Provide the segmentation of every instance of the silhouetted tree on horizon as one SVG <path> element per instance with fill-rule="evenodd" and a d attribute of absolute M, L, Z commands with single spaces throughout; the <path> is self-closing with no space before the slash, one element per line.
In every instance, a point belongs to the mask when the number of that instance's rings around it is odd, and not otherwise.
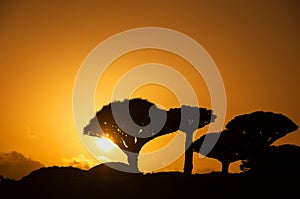
<path fill-rule="evenodd" d="M 91 119 L 89 124 L 84 129 L 84 134 L 99 137 L 107 137 L 113 140 L 114 143 L 120 147 L 127 156 L 129 165 L 134 169 L 138 171 L 137 161 L 138 163 L 138 154 L 144 145 L 151 140 L 160 136 L 175 132 L 180 130 L 186 133 L 187 137 L 186 142 L 186 146 L 192 144 L 192 135 L 195 130 L 203 127 L 213 121 L 215 117 L 210 110 L 203 108 L 184 106 L 180 108 L 173 108 L 167 111 L 160 109 L 152 103 L 146 100 L 138 98 L 127 100 L 121 101 L 116 101 L 105 106 L 103 106 L 101 110 L 97 112 L 95 117 Z M 192 165 L 192 151 L 188 147 L 186 152 L 185 173 L 191 173 Z M 150 125 L 152 118 L 156 119 L 158 123 L 157 125 Z M 194 117 L 198 111 L 199 118 Z M 117 111 L 117 119 L 113 112 Z M 150 118 L 149 113 L 152 117 Z"/>
<path fill-rule="evenodd" d="M 243 160 L 252 159 L 267 150 L 270 145 L 280 138 L 294 131 L 299 127 L 291 120 L 287 117 L 281 114 L 270 112 L 257 111 L 247 114 L 237 116 L 226 125 L 226 129 L 221 132 L 215 133 L 209 133 L 201 137 L 192 144 L 193 151 L 203 153 L 200 149 L 206 137 L 208 140 L 219 138 L 217 142 L 210 152 L 204 155 L 219 160 L 222 164 L 222 173 L 228 173 L 228 168 L 230 163 L 239 160 Z"/>

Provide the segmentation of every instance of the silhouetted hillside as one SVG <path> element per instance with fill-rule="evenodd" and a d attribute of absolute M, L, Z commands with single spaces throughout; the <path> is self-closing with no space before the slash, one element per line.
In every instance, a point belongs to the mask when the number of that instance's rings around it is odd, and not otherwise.
<path fill-rule="evenodd" d="M 137 173 L 136 174 L 121 172 L 102 164 L 86 171 L 69 167 L 56 167 L 42 168 L 33 172 L 19 181 L 3 180 L 0 183 L 0 189 L 2 198 L 37 198 L 41 199 L 46 198 L 86 198 L 90 197 L 105 198 L 141 198 L 145 199 L 164 198 L 249 198 L 291 198 L 298 193 L 298 183 L 299 175 L 289 175 L 278 173 L 274 175 L 232 174 L 224 174 L 217 172 L 208 174 L 186 175 L 180 172 L 171 172 L 147 174 Z M 119 163 L 109 163 L 113 165 Z"/>

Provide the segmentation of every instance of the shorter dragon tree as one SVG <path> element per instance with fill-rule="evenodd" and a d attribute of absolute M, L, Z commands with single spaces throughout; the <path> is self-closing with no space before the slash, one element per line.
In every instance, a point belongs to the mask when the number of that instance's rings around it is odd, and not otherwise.
<path fill-rule="evenodd" d="M 248 114 L 237 116 L 226 125 L 226 129 L 219 133 L 211 133 L 204 135 L 194 142 L 191 147 L 193 151 L 218 160 L 222 163 L 222 172 L 228 173 L 228 168 L 230 163 L 239 160 L 248 160 L 253 159 L 268 149 L 272 143 L 291 132 L 297 130 L 298 126 L 294 122 L 284 115 L 271 112 L 256 111 Z M 200 147 L 205 142 L 209 142 L 213 140 L 218 140 L 212 150 L 206 151 Z"/>
<path fill-rule="evenodd" d="M 95 117 L 91 119 L 89 124 L 84 129 L 84 134 L 91 136 L 102 137 L 106 137 L 112 140 L 128 157 L 128 162 L 132 169 L 138 171 L 138 155 L 143 146 L 148 142 L 154 138 L 181 130 L 187 134 L 187 139 L 186 144 L 188 144 L 186 154 L 185 171 L 190 174 L 192 167 L 192 150 L 188 147 L 192 142 L 192 134 L 196 129 L 201 128 L 213 121 L 215 117 L 210 110 L 203 108 L 184 106 L 180 108 L 174 108 L 167 111 L 160 109 L 152 103 L 146 100 L 138 98 L 133 99 L 113 102 L 105 106 L 103 106 L 101 110 L 97 112 Z"/>

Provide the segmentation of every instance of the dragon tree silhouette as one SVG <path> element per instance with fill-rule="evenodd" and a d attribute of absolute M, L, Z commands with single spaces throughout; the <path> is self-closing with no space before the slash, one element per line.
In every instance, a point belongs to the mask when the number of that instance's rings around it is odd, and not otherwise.
<path fill-rule="evenodd" d="M 280 138 L 298 129 L 298 126 L 289 118 L 281 114 L 270 112 L 258 111 L 238 116 L 226 124 L 226 129 L 221 132 L 209 133 L 201 137 L 192 144 L 191 147 L 194 152 L 199 152 L 208 157 L 214 158 L 218 160 L 222 163 L 222 173 L 228 173 L 228 168 L 230 163 L 239 160 L 243 160 L 247 162 L 249 160 L 255 160 L 259 154 L 266 154 L 269 149 L 270 145 Z M 215 140 L 219 138 L 216 144 L 210 152 L 206 153 L 201 147 L 205 140 Z"/>
<path fill-rule="evenodd" d="M 185 158 L 184 173 L 190 174 L 193 168 L 192 161 L 192 156 L 193 152 L 190 146 L 192 142 L 192 136 L 194 131 L 214 121 L 216 117 L 212 112 L 212 110 L 197 107 L 183 106 L 180 108 L 172 108 L 167 111 L 159 108 L 154 104 L 144 99 L 138 98 L 126 99 L 122 101 L 115 101 L 107 105 L 103 106 L 101 110 L 97 112 L 95 117 L 91 119 L 89 124 L 84 129 L 84 134 L 91 136 L 102 137 L 107 137 L 113 140 L 114 143 L 119 146 L 128 157 L 128 162 L 131 168 L 138 171 L 138 154 L 144 145 L 151 140 L 160 136 L 172 133 L 179 130 L 186 133 L 186 149 Z"/>

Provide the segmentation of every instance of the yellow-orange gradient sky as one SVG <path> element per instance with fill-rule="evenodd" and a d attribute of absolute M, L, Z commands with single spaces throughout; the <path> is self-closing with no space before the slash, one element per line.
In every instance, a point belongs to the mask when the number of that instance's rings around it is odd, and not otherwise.
<path fill-rule="evenodd" d="M 79 139 L 73 120 L 72 105 L 72 93 L 77 72 L 87 55 L 102 41 L 115 34 L 129 29 L 148 26 L 169 28 L 183 33 L 191 37 L 201 44 L 214 60 L 223 78 L 227 97 L 226 123 L 237 115 L 259 110 L 273 111 L 284 114 L 300 125 L 299 103 L 300 99 L 299 87 L 300 83 L 300 16 L 299 12 L 300 4 L 296 1 L 161 1 L 73 1 L 69 0 L 59 1 L 5 1 L 0 2 L 0 76 L 0 91 L 1 95 L 0 106 L 0 137 L 0 165 L 9 165 L 17 157 L 21 160 L 36 160 L 45 165 L 70 165 L 87 168 L 98 163 L 86 150 Z M 159 50 L 149 49 L 135 51 L 119 58 L 110 67 L 100 81 L 96 96 L 96 109 L 110 102 L 110 93 L 116 81 L 127 70 L 137 65 L 150 62 L 161 63 L 173 67 L 190 80 L 200 99 L 200 106 L 211 107 L 207 88 L 200 76 L 195 74 L 187 61 L 171 53 Z M 156 85 L 148 85 L 137 90 L 132 96 L 146 98 L 167 108 L 179 105 L 176 95 L 166 88 Z M 221 169 L 217 161 L 199 159 L 195 156 L 195 172 L 208 172 Z M 148 143 L 143 150 L 145 152 L 162 147 L 174 134 Z M 296 131 L 277 141 L 276 144 L 289 143 L 300 145 L 300 133 Z M 148 172 L 152 161 L 162 161 L 167 154 L 163 154 L 158 159 L 149 161 L 141 158 L 141 168 Z M 183 170 L 183 158 L 170 165 L 166 170 Z M 16 155 L 10 151 L 16 151 L 22 154 Z M 111 156 L 118 152 L 108 152 Z M 117 158 L 125 158 L 118 153 Z"/>

